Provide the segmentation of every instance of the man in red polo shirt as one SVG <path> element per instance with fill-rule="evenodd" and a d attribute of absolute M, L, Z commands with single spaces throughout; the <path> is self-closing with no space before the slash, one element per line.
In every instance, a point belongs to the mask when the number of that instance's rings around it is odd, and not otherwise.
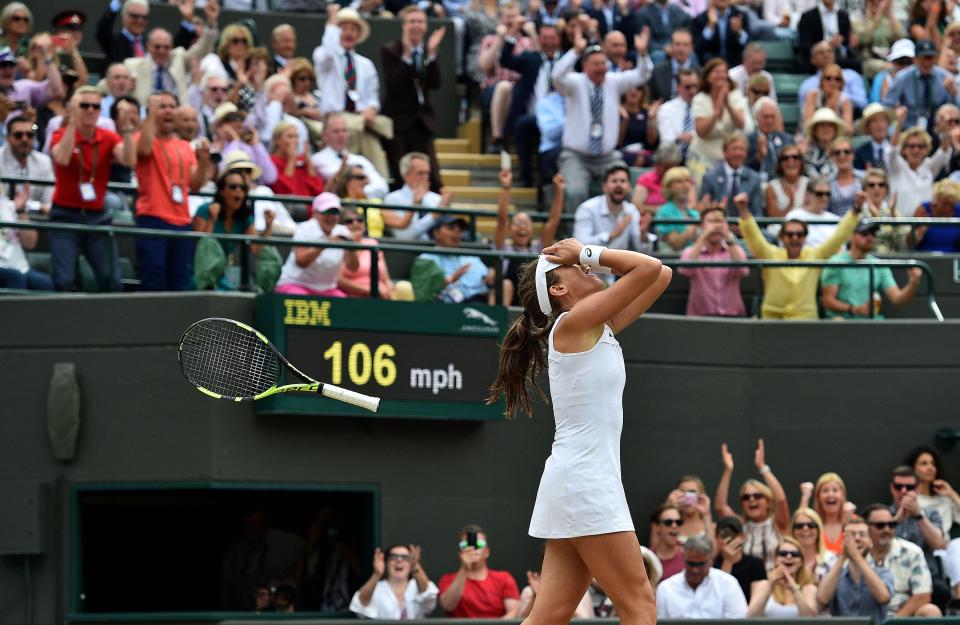
<path fill-rule="evenodd" d="M 132 167 L 137 156 L 133 136 L 139 117 L 137 107 L 123 101 L 118 107 L 117 126 L 120 134 L 96 127 L 101 107 L 101 94 L 94 86 L 82 86 L 76 90 L 67 108 L 64 125 L 53 133 L 51 140 L 55 179 L 50 221 L 89 225 L 108 225 L 111 217 L 104 211 L 104 198 L 112 164 L 116 163 Z M 54 285 L 61 291 L 74 291 L 77 260 L 81 250 L 94 271 L 99 287 L 102 291 L 119 290 L 120 270 L 116 247 L 106 235 L 51 231 L 49 237 Z"/>
<path fill-rule="evenodd" d="M 439 581 L 440 604 L 450 617 L 463 618 L 515 618 L 519 607 L 519 591 L 516 583 L 510 572 L 488 569 L 487 563 L 490 553 L 485 532 L 480 526 L 469 525 L 461 529 L 459 543 L 459 554 L 461 565 L 457 572 L 443 575 Z"/>
<path fill-rule="evenodd" d="M 207 180 L 210 153 L 207 139 L 199 139 L 195 152 L 191 143 L 175 135 L 175 111 L 178 105 L 177 97 L 168 92 L 159 92 L 150 96 L 142 131 L 135 136 L 137 148 L 136 174 L 138 182 L 138 196 L 136 204 L 136 222 L 138 227 L 177 231 L 192 231 L 188 200 L 189 194 L 200 189 Z M 189 288 L 194 248 L 194 240 L 179 238 L 143 238 L 136 241 L 138 270 L 141 290 L 150 291 L 183 290 Z"/>

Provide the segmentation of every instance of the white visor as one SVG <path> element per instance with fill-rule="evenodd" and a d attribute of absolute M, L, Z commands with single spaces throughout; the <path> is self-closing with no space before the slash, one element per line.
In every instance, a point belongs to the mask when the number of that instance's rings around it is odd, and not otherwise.
<path fill-rule="evenodd" d="M 535 283 L 538 301 L 541 311 L 546 315 L 550 315 L 552 311 L 552 307 L 549 298 L 546 274 L 554 269 L 563 266 L 548 260 L 545 255 L 539 255 L 537 263 L 535 277 Z"/>

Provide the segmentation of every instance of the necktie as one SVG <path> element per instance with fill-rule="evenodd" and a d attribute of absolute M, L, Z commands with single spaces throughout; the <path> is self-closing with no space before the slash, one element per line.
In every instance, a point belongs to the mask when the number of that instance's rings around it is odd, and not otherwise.
<path fill-rule="evenodd" d="M 547 59 L 548 68 L 547 79 L 548 89 L 548 93 L 552 93 L 554 90 L 554 85 L 552 81 L 552 73 L 554 65 L 554 59 Z"/>
<path fill-rule="evenodd" d="M 590 129 L 590 150 L 593 155 L 598 156 L 602 153 L 603 135 L 603 95 L 602 86 L 594 84 L 591 105 L 592 122 Z"/>
<path fill-rule="evenodd" d="M 720 42 L 721 55 L 722 57 L 726 50 L 727 26 L 728 26 L 726 14 L 722 14 L 718 20 L 718 27 Z"/>
<path fill-rule="evenodd" d="M 419 48 L 412 50 L 412 64 L 418 74 L 420 74 L 422 70 L 422 66 L 421 53 Z"/>
<path fill-rule="evenodd" d="M 728 206 L 733 206 L 733 198 L 740 193 L 740 175 L 741 175 L 739 170 L 734 170 L 732 178 L 731 190 L 730 195 L 728 199 Z"/>
<path fill-rule="evenodd" d="M 154 90 L 159 92 L 165 90 L 164 75 L 166 70 L 162 67 L 158 66 L 156 72 L 155 83 Z"/>
<path fill-rule="evenodd" d="M 356 104 L 350 95 L 356 92 L 356 74 L 355 69 L 350 52 L 345 53 L 345 85 L 346 87 L 345 110 L 353 113 L 356 109 Z"/>
<path fill-rule="evenodd" d="M 693 129 L 693 126 L 691 110 L 691 104 L 687 102 L 683 122 L 682 133 L 691 133 Z M 685 161 L 687 151 L 689 146 L 689 142 L 681 143 L 681 149 L 682 155 Z"/>
<path fill-rule="evenodd" d="M 141 58 L 145 55 L 144 50 L 141 39 L 138 37 L 133 38 L 133 51 L 135 57 Z"/>
<path fill-rule="evenodd" d="M 929 119 L 933 110 L 933 87 L 932 76 L 922 76 L 924 84 L 924 115 Z"/>
<path fill-rule="evenodd" d="M 874 167 L 883 168 L 883 158 L 882 149 L 878 146 L 874 144 Z"/>
<path fill-rule="evenodd" d="M 775 175 L 777 158 L 776 145 L 773 135 L 767 135 L 767 143 L 768 147 L 767 154 L 768 167 L 766 169 L 768 174 Z"/>

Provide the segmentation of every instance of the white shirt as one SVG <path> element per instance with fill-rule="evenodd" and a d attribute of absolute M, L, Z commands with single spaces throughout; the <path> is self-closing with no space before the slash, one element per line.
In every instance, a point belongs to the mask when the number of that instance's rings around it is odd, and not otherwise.
<path fill-rule="evenodd" d="M 344 111 L 347 94 L 345 78 L 346 58 L 347 51 L 340 45 L 341 28 L 328 23 L 325 27 L 321 44 L 314 49 L 312 57 L 315 69 L 318 89 L 323 95 L 320 104 L 321 113 Z M 378 112 L 380 108 L 379 92 L 380 82 L 376 67 L 371 60 L 353 51 L 349 51 L 353 63 L 356 76 L 356 86 L 357 98 L 354 102 L 357 113 L 373 106 Z"/>
<path fill-rule="evenodd" d="M 300 267 L 296 262 L 295 248 L 290 250 L 277 285 L 294 284 L 318 291 L 325 291 L 337 287 L 344 250 L 340 248 L 325 248 L 315 260 L 306 267 Z M 331 240 L 338 236 L 342 236 L 352 240 L 349 230 L 344 225 L 335 225 L 329 236 L 324 233 L 317 218 L 312 218 L 297 225 L 294 235 L 294 242 L 299 241 L 322 242 Z"/>
<path fill-rule="evenodd" d="M 648 234 L 648 241 L 644 242 L 641 238 L 639 210 L 627 200 L 623 202 L 620 212 L 616 214 L 611 212 L 605 195 L 600 195 L 584 201 L 575 211 L 574 237 L 585 245 L 598 244 L 617 249 L 627 249 L 637 251 L 651 250 L 655 237 Z M 610 239 L 610 232 L 615 229 L 620 220 L 627 215 L 633 216 L 630 223 L 617 237 Z"/>
<path fill-rule="evenodd" d="M 591 155 L 590 136 L 592 115 L 591 110 L 591 100 L 595 84 L 583 73 L 571 71 L 579 57 L 572 48 L 554 65 L 553 78 L 556 88 L 564 97 L 566 109 L 566 120 L 562 140 L 563 147 L 587 155 Z M 653 65 L 648 55 L 639 59 L 635 69 L 617 73 L 607 73 L 601 86 L 603 97 L 603 121 L 602 154 L 608 154 L 614 150 L 619 138 L 619 111 L 621 96 L 631 88 L 647 83 L 652 75 Z"/>
<path fill-rule="evenodd" d="M 896 147 L 888 151 L 887 171 L 889 190 L 892 196 L 895 192 L 897 199 L 896 208 L 900 215 L 907 217 L 913 217 L 917 208 L 921 203 L 931 201 L 934 178 L 948 163 L 952 155 L 952 150 L 945 150 L 941 147 L 931 156 L 925 158 L 915 170 L 911 169 L 907 162 Z"/>
<path fill-rule="evenodd" d="M 387 194 L 384 198 L 384 204 L 411 205 L 418 205 L 427 208 L 435 208 L 439 206 L 441 201 L 441 196 L 434 192 L 429 191 L 424 195 L 419 204 L 415 204 L 413 191 L 406 183 L 402 188 Z M 429 232 L 435 221 L 431 212 L 423 212 L 414 215 L 408 227 L 401 230 L 393 230 L 393 236 L 398 239 L 414 240 L 419 239 L 429 239 Z M 407 211 L 398 211 L 402 216 L 406 216 Z"/>
<path fill-rule="evenodd" d="M 760 75 L 766 77 L 770 86 L 770 92 L 769 96 L 776 102 L 777 98 L 773 77 L 768 71 L 762 70 L 753 75 L 748 75 L 745 66 L 741 64 L 731 68 L 728 72 L 729 78 L 733 81 L 735 86 L 745 96 L 747 96 L 747 84 L 750 78 L 756 75 Z"/>
<path fill-rule="evenodd" d="M 657 588 L 656 599 L 658 618 L 689 619 L 703 618 L 708 619 L 741 619 L 746 617 L 747 604 L 742 589 L 734 576 L 715 568 L 711 568 L 707 576 L 695 590 L 690 587 L 683 572 L 663 580 Z"/>
<path fill-rule="evenodd" d="M 836 3 L 831 11 L 822 2 L 818 2 L 817 6 L 820 16 L 824 34 L 824 40 L 828 40 L 834 35 L 839 34 L 838 15 Z"/>
<path fill-rule="evenodd" d="M 0 147 L 0 171 L 4 175 L 37 178 L 54 179 L 52 160 L 49 156 L 35 150 L 31 151 L 26 160 L 26 165 L 22 165 L 13 154 L 9 144 Z M 53 185 L 31 185 L 26 210 L 37 211 L 51 206 L 53 191 Z M 5 183 L 0 188 L 0 195 L 9 198 L 9 193 Z M 16 185 L 16 192 L 20 191 L 22 185 Z"/>
<path fill-rule="evenodd" d="M 347 162 L 350 166 L 356 165 L 362 167 L 368 178 L 368 182 L 364 189 L 365 195 L 369 198 L 383 198 L 387 193 L 389 188 L 387 182 L 368 159 L 359 155 L 348 153 Z M 342 160 L 338 153 L 329 146 L 311 156 L 311 161 L 316 169 L 327 183 L 340 169 Z"/>
<path fill-rule="evenodd" d="M 413 620 L 426 618 L 436 607 L 439 592 L 437 587 L 431 580 L 424 592 L 420 593 L 416 580 L 410 579 L 404 593 L 403 607 L 398 603 L 397 598 L 387 580 L 381 580 L 376 584 L 369 604 L 365 606 L 361 603 L 358 590 L 353 596 L 349 608 L 353 612 L 360 616 L 373 619 L 398 620 L 402 619 Z"/>
<path fill-rule="evenodd" d="M 669 143 L 677 141 L 678 136 L 683 133 L 683 128 L 685 116 L 689 107 L 691 114 L 691 132 L 693 132 L 695 127 L 692 115 L 692 103 L 687 102 L 678 96 L 667 101 L 660 108 L 657 114 L 657 128 L 662 143 Z"/>
<path fill-rule="evenodd" d="M 805 208 L 794 208 L 785 215 L 785 220 L 798 219 L 807 222 L 815 220 L 839 222 L 840 217 L 835 214 L 828 211 L 821 213 L 816 213 L 809 211 Z M 807 246 L 815 247 L 819 246 L 827 240 L 838 227 L 834 225 L 816 225 L 808 224 L 808 235 L 804 244 Z"/>
<path fill-rule="evenodd" d="M 29 270 L 30 266 L 19 238 L 19 231 L 15 228 L 1 228 L 0 233 L 0 268 L 11 269 L 24 273 Z M 0 200 L 0 219 L 12 222 L 18 221 L 14 203 L 3 196 Z"/>

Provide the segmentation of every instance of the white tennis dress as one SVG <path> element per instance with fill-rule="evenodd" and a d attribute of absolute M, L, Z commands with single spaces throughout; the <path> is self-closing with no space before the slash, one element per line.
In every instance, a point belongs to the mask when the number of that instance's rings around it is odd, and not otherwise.
<path fill-rule="evenodd" d="M 562 313 L 548 338 L 548 370 L 556 427 L 555 439 L 541 479 L 529 531 L 530 536 L 546 539 L 567 538 L 634 530 L 621 480 L 620 441 L 623 419 L 622 398 L 625 382 L 625 370 L 622 351 L 610 328 L 606 325 L 597 344 L 583 353 L 558 353 L 553 346 L 554 332 L 562 317 Z"/>

